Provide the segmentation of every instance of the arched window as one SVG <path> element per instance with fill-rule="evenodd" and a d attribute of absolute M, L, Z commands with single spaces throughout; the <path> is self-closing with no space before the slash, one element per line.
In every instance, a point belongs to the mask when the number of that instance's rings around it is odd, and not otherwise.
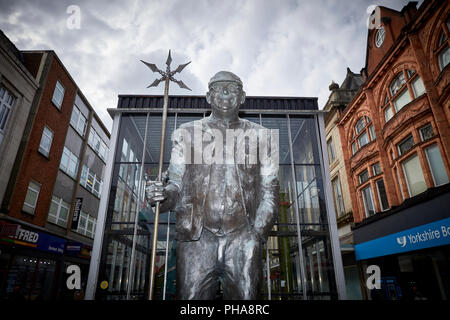
<path fill-rule="evenodd" d="M 363 116 L 358 120 L 353 129 L 352 140 L 352 153 L 353 155 L 361 148 L 370 142 L 370 141 L 375 140 L 375 133 L 371 119 L 367 116 Z"/>
<path fill-rule="evenodd" d="M 450 15 L 447 19 L 446 23 L 442 24 L 442 30 L 439 39 L 439 41 L 437 49 L 439 68 L 441 71 L 449 64 L 450 60 L 450 47 L 449 43 L 450 25 Z"/>
<path fill-rule="evenodd" d="M 390 83 L 384 99 L 384 104 L 382 107 L 385 117 L 385 122 L 387 122 L 408 103 L 425 93 L 425 88 L 421 77 L 412 69 L 405 69 L 398 73 L 394 79 Z"/>

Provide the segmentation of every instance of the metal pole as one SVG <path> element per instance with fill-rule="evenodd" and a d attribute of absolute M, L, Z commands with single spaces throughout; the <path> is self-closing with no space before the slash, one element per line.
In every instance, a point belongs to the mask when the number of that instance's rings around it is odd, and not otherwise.
<path fill-rule="evenodd" d="M 154 223 L 152 244 L 151 261 L 150 271 L 149 292 L 148 299 L 153 300 L 154 289 L 155 267 L 157 240 L 158 229 L 160 209 L 160 202 L 158 201 L 155 208 Z M 167 117 L 169 84 L 170 80 L 169 77 L 166 77 L 165 82 L 164 104 L 163 108 L 162 129 L 160 144 L 160 153 L 159 162 L 158 175 L 157 182 L 162 180 L 163 165 L 164 155 L 164 149 Z"/>
<path fill-rule="evenodd" d="M 142 179 L 143 175 L 146 149 L 147 141 L 148 127 L 149 117 L 149 113 L 147 113 L 145 132 L 143 143 L 143 150 L 142 155 L 141 166 L 139 176 L 139 183 L 137 193 L 137 199 L 135 213 L 135 219 L 133 236 L 131 257 L 130 264 L 129 274 L 128 278 L 129 280 L 127 288 L 127 300 L 131 299 L 130 298 L 132 286 L 134 282 L 135 271 L 136 240 L 137 242 L 137 231 L 139 216 L 139 210 L 142 206 L 140 204 L 141 200 L 140 200 L 142 192 Z"/>
<path fill-rule="evenodd" d="M 166 292 L 167 274 L 168 265 L 167 267 L 168 261 L 168 256 L 169 242 L 170 224 L 170 212 L 169 210 L 168 214 L 167 233 L 166 242 L 166 246 L 165 265 L 164 279 L 163 292 L 163 300 L 165 300 Z"/>
<path fill-rule="evenodd" d="M 270 267 L 269 248 L 269 241 L 267 241 L 266 244 L 266 266 L 267 272 L 266 270 L 267 280 L 268 299 L 269 300 L 271 300 L 271 283 L 270 274 L 271 272 Z"/>

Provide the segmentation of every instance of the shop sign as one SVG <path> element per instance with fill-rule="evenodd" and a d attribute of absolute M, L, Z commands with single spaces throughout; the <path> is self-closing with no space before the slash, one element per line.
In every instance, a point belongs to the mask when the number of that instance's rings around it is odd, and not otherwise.
<path fill-rule="evenodd" d="M 17 232 L 17 228 L 20 226 L 17 224 L 12 224 L 1 221 L 0 222 L 0 237 L 6 237 L 15 235 Z"/>
<path fill-rule="evenodd" d="M 77 230 L 78 228 L 79 219 L 81 211 L 82 201 L 83 203 L 83 198 L 76 198 L 75 203 L 73 215 L 72 219 L 71 228 L 73 230 Z"/>
<path fill-rule="evenodd" d="M 66 251 L 67 254 L 77 256 L 79 255 L 82 249 L 82 243 L 69 241 L 71 242 L 67 242 L 65 251 Z"/>
<path fill-rule="evenodd" d="M 412 251 L 450 244 L 450 218 L 446 218 L 432 223 L 409 229 L 396 233 L 369 241 L 354 245 L 355 250 L 356 260 L 364 260 L 382 256 Z"/>
<path fill-rule="evenodd" d="M 58 254 L 64 254 L 64 251 L 66 240 L 61 238 L 50 235 L 42 232 L 34 231 L 29 230 L 17 224 L 16 234 L 5 237 L 1 239 L 2 241 L 11 243 L 11 244 L 31 247 L 41 251 L 50 252 Z"/>

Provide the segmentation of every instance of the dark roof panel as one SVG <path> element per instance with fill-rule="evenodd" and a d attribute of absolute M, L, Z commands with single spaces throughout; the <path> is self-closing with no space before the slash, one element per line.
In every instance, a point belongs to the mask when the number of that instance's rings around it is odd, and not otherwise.
<path fill-rule="evenodd" d="M 313 97 L 273 97 L 247 96 L 244 105 L 239 109 L 243 110 L 268 109 L 275 110 L 318 110 L 318 105 L 317 98 Z M 163 108 L 163 95 L 157 95 L 151 96 L 143 95 L 119 95 L 118 102 L 118 108 Z M 202 109 L 209 108 L 205 96 L 188 96 L 176 95 L 169 97 L 169 108 L 194 109 Z"/>

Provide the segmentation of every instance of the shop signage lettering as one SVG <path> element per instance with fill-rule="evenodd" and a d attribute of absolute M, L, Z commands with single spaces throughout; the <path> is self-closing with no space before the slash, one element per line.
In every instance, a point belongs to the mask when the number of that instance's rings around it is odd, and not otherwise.
<path fill-rule="evenodd" d="M 417 250 L 444 245 L 450 244 L 450 218 L 441 220 L 393 234 L 355 245 L 356 260 L 363 260 L 381 256 Z"/>
<path fill-rule="evenodd" d="M 81 210 L 83 199 L 84 198 L 76 198 L 73 215 L 71 226 L 72 231 L 73 230 L 77 230 L 78 228 L 79 218 Z"/>
<path fill-rule="evenodd" d="M 20 226 L 17 228 L 16 239 L 19 241 L 23 241 L 28 242 L 36 245 L 39 239 L 39 233 L 30 231 L 22 228 Z"/>

